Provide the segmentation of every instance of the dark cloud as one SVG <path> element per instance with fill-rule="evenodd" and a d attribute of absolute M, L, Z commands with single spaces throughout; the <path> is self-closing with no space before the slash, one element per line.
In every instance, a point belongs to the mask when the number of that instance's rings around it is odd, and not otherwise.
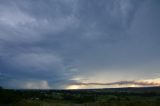
<path fill-rule="evenodd" d="M 16 0 L 14 1 L 7 0 L 3 1 L 0 1 L 0 85 L 10 88 L 51 88 L 64 88 L 71 82 L 75 82 L 72 78 L 81 77 L 85 79 L 90 78 L 93 73 L 110 73 L 114 72 L 121 73 L 122 78 L 125 73 L 129 76 L 122 79 L 127 80 L 132 72 L 135 74 L 135 79 L 137 79 L 137 72 L 141 73 L 140 77 L 147 77 L 150 75 L 153 77 L 155 73 L 158 73 L 159 55 L 160 51 L 159 44 L 159 25 L 160 27 L 159 18 L 159 2 L 155 0 L 156 1 L 146 0 L 148 1 L 141 0 L 137 1 L 127 0 L 100 0 L 102 1 L 94 0 L 93 1 L 87 0 L 44 0 L 46 1 L 38 0 Z M 111 74 L 115 80 L 122 80 L 115 77 L 115 74 Z M 150 69 L 154 68 L 151 73 Z M 134 72 L 131 70 L 137 70 Z"/>

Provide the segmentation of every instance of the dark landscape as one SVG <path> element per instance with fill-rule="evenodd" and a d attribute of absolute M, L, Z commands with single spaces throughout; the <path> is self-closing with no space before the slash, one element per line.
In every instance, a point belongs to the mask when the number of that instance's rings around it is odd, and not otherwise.
<path fill-rule="evenodd" d="M 0 106 L 160 106 L 160 87 L 148 87 L 144 88 L 121 88 L 93 89 L 70 90 L 26 90 L 18 89 L 20 90 L 6 89 L 2 89 L 1 87 L 0 94 Z"/>

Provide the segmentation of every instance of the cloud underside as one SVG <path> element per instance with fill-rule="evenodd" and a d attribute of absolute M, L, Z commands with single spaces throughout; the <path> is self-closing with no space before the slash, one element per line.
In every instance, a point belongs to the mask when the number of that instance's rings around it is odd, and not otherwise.
<path fill-rule="evenodd" d="M 136 81 L 134 79 L 159 78 L 160 60 L 160 48 L 159 37 L 160 33 L 159 29 L 160 25 L 159 4 L 158 0 L 135 0 L 137 1 L 129 0 L 82 0 L 35 0 L 37 1 L 29 0 L 16 0 L 14 1 L 6 0 L 4 1 L 0 1 L 0 85 L 1 85 L 7 88 L 41 88 L 48 89 L 52 88 L 57 89 L 62 88 L 60 89 L 66 88 L 72 84 L 83 86 L 100 86 L 107 85 L 109 86 L 131 84 L 139 86 L 156 86 L 160 83 L 154 82 Z M 78 77 L 83 79 L 85 82 L 78 81 L 73 79 Z M 104 82 L 108 81 L 114 83 L 94 83 L 98 80 L 97 82 Z M 94 82 L 92 83 L 85 83 L 88 82 Z"/>

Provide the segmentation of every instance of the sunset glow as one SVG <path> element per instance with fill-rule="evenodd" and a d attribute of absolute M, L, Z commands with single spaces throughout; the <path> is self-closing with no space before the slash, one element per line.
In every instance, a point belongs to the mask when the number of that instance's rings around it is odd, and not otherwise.
<path fill-rule="evenodd" d="M 67 89 L 80 89 L 82 88 L 78 85 L 71 85 L 66 88 Z"/>
<path fill-rule="evenodd" d="M 69 87 L 66 88 L 69 89 L 80 89 L 95 88 L 112 88 L 127 87 L 145 87 L 156 86 L 160 86 L 160 79 L 158 78 L 156 79 L 147 79 L 143 80 L 127 81 L 123 81 L 111 82 L 105 83 L 107 82 L 80 82 L 74 83 L 74 84 L 69 86 Z"/>

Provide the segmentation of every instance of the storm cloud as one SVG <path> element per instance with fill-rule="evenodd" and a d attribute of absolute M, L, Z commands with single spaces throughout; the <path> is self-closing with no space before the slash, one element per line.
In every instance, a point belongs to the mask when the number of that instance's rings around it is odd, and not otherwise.
<path fill-rule="evenodd" d="M 126 81 L 141 79 L 159 78 L 160 50 L 159 36 L 160 34 L 159 27 L 160 29 L 160 16 L 159 12 L 160 8 L 160 2 L 157 0 L 100 0 L 102 1 L 94 0 L 28 0 L 2 0 L 0 3 L 0 85 L 7 88 L 22 88 L 35 89 L 39 88 L 48 89 L 63 89 L 68 87 L 72 83 L 87 81 L 94 83 L 97 79 L 100 83 Z"/>

